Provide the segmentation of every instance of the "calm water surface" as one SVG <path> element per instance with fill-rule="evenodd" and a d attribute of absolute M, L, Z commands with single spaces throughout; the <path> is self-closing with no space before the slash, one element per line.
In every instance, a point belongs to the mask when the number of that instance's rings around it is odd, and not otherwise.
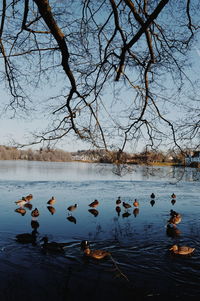
<path fill-rule="evenodd" d="M 115 300 L 119 299 L 134 300 L 158 300 L 198 297 L 200 293 L 199 283 L 200 275 L 200 197 L 199 175 L 198 170 L 166 167 L 159 168 L 147 167 L 133 167 L 131 172 L 126 173 L 127 169 L 122 170 L 123 176 L 119 177 L 115 173 L 119 170 L 113 169 L 112 165 L 104 165 L 80 163 L 61 163 L 14 161 L 0 161 L 0 200 L 1 204 L 0 219 L 0 300 L 54 300 L 78 300 L 84 297 L 90 300 Z M 19 207 L 14 202 L 29 193 L 33 193 L 32 209 L 38 208 L 41 215 L 37 218 L 38 226 L 38 241 L 37 245 L 17 243 L 14 237 L 20 233 L 32 233 L 32 223 L 31 210 L 27 208 L 23 216 L 14 210 Z M 111 252 L 112 258 L 101 262 L 89 261 L 85 260 L 80 250 L 80 242 L 85 239 L 90 241 L 91 247 L 105 249 Z M 50 241 L 65 242 L 70 243 L 64 254 L 51 254 L 42 252 L 40 239 L 46 234 Z M 166 232 L 166 225 L 171 208 L 182 214 L 182 221 L 178 226 L 180 233 L 175 237 L 168 236 Z M 182 257 L 172 256 L 168 250 L 175 243 L 197 248 L 192 256 Z M 126 211 L 120 204 L 121 212 L 116 213 L 116 199 L 119 197 L 133 206 Z M 89 205 L 94 199 L 98 199 L 97 216 L 91 214 Z M 56 199 L 53 215 L 47 208 L 47 202 L 53 195 Z M 71 214 L 67 210 L 67 206 L 78 204 L 77 209 L 72 213 L 73 221 L 67 219 Z M 133 201 L 136 197 L 139 202 L 139 210 L 134 210 Z M 172 205 L 170 196 L 174 192 L 176 196 L 176 203 Z M 152 191 L 156 196 L 154 205 L 150 205 Z"/>

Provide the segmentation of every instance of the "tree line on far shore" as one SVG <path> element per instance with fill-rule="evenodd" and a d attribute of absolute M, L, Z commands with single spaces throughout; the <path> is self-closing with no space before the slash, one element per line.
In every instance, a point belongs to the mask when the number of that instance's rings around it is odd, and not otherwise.
<path fill-rule="evenodd" d="M 119 151 L 107 151 L 98 149 L 96 150 L 80 150 L 76 152 L 68 152 L 60 149 L 46 148 L 40 148 L 39 150 L 27 149 L 28 150 L 2 145 L 0 145 L 0 160 L 18 160 L 41 161 L 64 162 L 75 161 L 92 162 L 103 163 L 142 164 L 156 164 L 156 163 L 176 165 L 183 165 L 185 161 L 185 157 L 181 152 L 177 153 L 170 151 L 165 152 L 161 151 L 153 150 L 146 150 L 136 154 L 127 153 Z"/>

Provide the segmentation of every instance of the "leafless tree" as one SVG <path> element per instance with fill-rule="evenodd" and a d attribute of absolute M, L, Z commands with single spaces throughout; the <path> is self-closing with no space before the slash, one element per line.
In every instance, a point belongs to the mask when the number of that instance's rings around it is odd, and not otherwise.
<path fill-rule="evenodd" d="M 35 134 L 33 143 L 49 142 L 64 138 L 71 133 L 99 148 L 120 150 L 119 154 L 124 151 L 130 142 L 135 145 L 141 140 L 146 146 L 157 147 L 164 143 L 172 144 L 176 147 L 180 147 L 182 142 L 192 138 L 195 146 L 199 145 L 199 100 L 196 95 L 196 81 L 190 70 L 190 51 L 198 38 L 197 34 L 199 29 L 200 19 L 198 14 L 200 7 L 199 1 L 193 0 L 182 1 L 168 0 L 73 0 L 64 1 L 48 0 L 2 0 L 0 30 L 1 70 L 1 79 L 9 93 L 10 99 L 8 107 L 13 109 L 15 113 L 30 110 L 31 104 L 35 109 L 39 103 L 40 110 L 45 110 L 49 117 L 49 127 Z M 35 91 L 45 86 L 46 91 L 52 90 L 53 94 L 39 102 Z"/>

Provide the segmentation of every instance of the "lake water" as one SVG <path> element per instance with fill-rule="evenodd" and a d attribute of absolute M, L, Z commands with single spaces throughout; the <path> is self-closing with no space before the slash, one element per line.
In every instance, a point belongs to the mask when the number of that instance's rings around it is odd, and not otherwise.
<path fill-rule="evenodd" d="M 120 299 L 133 300 L 155 300 L 193 298 L 199 297 L 200 263 L 200 196 L 199 174 L 198 170 L 189 168 L 155 167 L 134 166 L 129 170 L 122 168 L 122 176 L 118 176 L 120 170 L 108 164 L 95 164 L 71 162 L 65 163 L 18 161 L 0 161 L 0 188 L 1 192 L 0 231 L 0 300 L 55 300 L 78 300 L 84 296 L 86 300 L 116 300 Z M 85 260 L 79 246 L 82 240 L 89 240 L 92 249 L 104 249 L 113 254 L 111 258 L 98 262 L 94 260 Z M 40 213 L 37 219 L 38 240 L 36 245 L 18 243 L 15 238 L 18 233 L 32 233 L 33 227 L 31 212 L 34 208 L 38 208 Z M 70 243 L 63 254 L 43 253 L 41 246 L 41 238 L 46 235 L 52 241 Z M 182 221 L 178 226 L 179 234 L 175 236 L 169 236 L 166 232 L 166 226 L 171 208 L 182 215 Z M 182 245 L 188 245 L 197 249 L 191 256 L 173 256 L 168 249 L 175 243 Z M 31 193 L 33 194 L 32 209 L 25 208 L 24 216 L 15 211 L 18 207 L 14 202 Z M 133 207 L 126 210 L 120 204 L 121 212 L 116 213 L 116 200 L 118 196 Z M 89 205 L 96 198 L 99 202 L 96 215 L 91 214 Z M 47 202 L 53 195 L 57 200 L 51 213 L 48 208 Z M 77 204 L 77 209 L 71 213 L 67 210 L 68 206 Z M 174 206 L 171 202 L 171 193 L 176 193 L 176 201 Z M 139 209 L 135 210 L 133 203 L 135 197 L 139 202 Z M 156 196 L 152 207 L 150 195 L 153 191 Z M 67 218 L 73 215 L 73 220 Z"/>

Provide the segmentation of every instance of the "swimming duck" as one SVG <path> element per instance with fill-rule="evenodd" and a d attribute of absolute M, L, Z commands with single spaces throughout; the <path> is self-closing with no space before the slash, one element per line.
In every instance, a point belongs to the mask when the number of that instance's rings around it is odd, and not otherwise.
<path fill-rule="evenodd" d="M 66 210 L 73 211 L 79 206 L 76 204 L 74 205 L 72 205 L 67 208 L 68 209 Z"/>
<path fill-rule="evenodd" d="M 181 215 L 175 211 L 174 210 L 170 210 L 170 213 L 171 217 L 168 221 L 168 223 L 170 223 L 175 225 L 180 223 L 182 219 Z"/>
<path fill-rule="evenodd" d="M 155 198 L 155 194 L 153 192 L 150 197 L 153 199 Z"/>
<path fill-rule="evenodd" d="M 31 216 L 34 217 L 38 217 L 40 214 L 38 209 L 36 208 L 31 212 Z"/>
<path fill-rule="evenodd" d="M 38 233 L 37 230 L 33 230 L 32 233 L 24 233 L 16 235 L 16 238 L 17 242 L 22 243 L 29 243 L 36 244 L 37 234 Z"/>
<path fill-rule="evenodd" d="M 96 217 L 96 215 L 97 217 L 99 213 L 98 210 L 94 209 L 89 209 L 88 211 L 93 215 Z"/>
<path fill-rule="evenodd" d="M 93 202 L 89 204 L 90 207 L 94 207 L 93 208 L 98 206 L 99 205 L 99 201 L 98 200 L 94 200 Z"/>
<path fill-rule="evenodd" d="M 50 205 L 51 205 L 55 204 L 56 200 L 54 196 L 52 196 L 52 198 L 46 203 Z"/>
<path fill-rule="evenodd" d="M 121 204 L 121 198 L 119 196 L 117 200 L 116 201 L 117 206 L 118 205 Z"/>
<path fill-rule="evenodd" d="M 41 245 L 43 250 L 53 252 L 64 252 L 64 248 L 70 244 L 68 243 L 64 243 L 52 242 L 48 242 L 48 237 L 46 236 L 42 238 L 41 241 L 45 242 Z"/>
<path fill-rule="evenodd" d="M 24 197 L 22 197 L 22 200 L 26 200 L 24 201 L 29 202 L 33 199 L 33 196 L 34 195 L 30 194 Z"/>
<path fill-rule="evenodd" d="M 182 255 L 186 255 L 190 254 L 194 252 L 195 248 L 192 248 L 187 246 L 183 246 L 173 245 L 169 250 L 173 252 L 175 254 Z"/>
<path fill-rule="evenodd" d="M 56 209 L 52 206 L 47 206 L 47 208 L 52 215 L 56 212 Z"/>
<path fill-rule="evenodd" d="M 17 212 L 21 214 L 23 217 L 26 213 L 26 210 L 23 208 L 18 208 L 14 210 L 16 211 L 14 212 Z"/>
<path fill-rule="evenodd" d="M 134 208 L 135 207 L 138 207 L 139 205 L 139 203 L 136 198 L 133 203 Z"/>
<path fill-rule="evenodd" d="M 83 250 L 83 251 L 85 255 L 85 256 L 95 259 L 99 260 L 110 256 L 112 255 L 108 252 L 104 250 L 91 250 L 90 247 L 89 242 L 84 240 L 84 241 L 81 242 L 81 250 Z"/>
<path fill-rule="evenodd" d="M 171 196 L 172 199 L 175 199 L 176 197 L 177 196 L 173 193 Z"/>
<path fill-rule="evenodd" d="M 122 205 L 123 205 L 125 209 L 131 208 L 131 205 L 127 203 L 123 202 Z"/>

